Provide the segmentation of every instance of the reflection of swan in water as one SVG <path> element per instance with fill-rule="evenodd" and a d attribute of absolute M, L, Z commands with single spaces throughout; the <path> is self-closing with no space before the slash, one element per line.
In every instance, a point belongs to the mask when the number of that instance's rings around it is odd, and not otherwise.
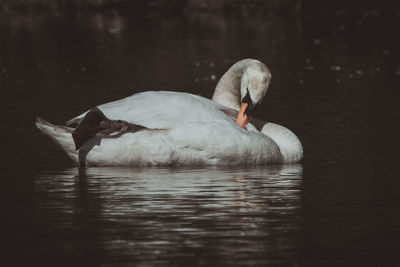
<path fill-rule="evenodd" d="M 284 165 L 252 168 L 218 168 L 214 167 L 198 169 L 172 168 L 87 168 L 78 173 L 78 169 L 70 169 L 58 174 L 48 174 L 36 177 L 37 195 L 50 194 L 45 198 L 38 198 L 44 202 L 37 204 L 36 212 L 41 213 L 45 212 L 47 218 L 57 218 L 57 227 L 64 225 L 69 228 L 80 229 L 94 228 L 88 236 L 87 242 L 100 242 L 114 257 L 140 254 L 154 259 L 154 250 L 162 257 L 173 257 L 187 251 L 201 251 L 202 255 L 218 255 L 222 262 L 234 263 L 237 257 L 247 258 L 249 254 L 265 255 L 265 250 L 280 256 L 284 251 L 286 259 L 295 248 L 295 234 L 299 227 L 297 211 L 301 204 L 302 165 Z"/>
<path fill-rule="evenodd" d="M 297 183 L 301 177 L 302 171 L 302 165 L 298 164 L 291 164 L 289 165 L 257 166 L 247 167 L 215 167 L 211 166 L 207 168 L 166 168 L 162 167 L 142 168 L 108 167 L 91 167 L 86 169 L 82 168 L 79 169 L 78 175 L 84 175 L 88 178 L 102 179 L 103 182 L 122 181 L 136 185 L 140 185 L 143 190 L 154 191 L 161 190 L 165 191 L 189 188 L 195 189 L 196 185 L 204 185 L 208 184 L 213 185 L 217 183 L 237 183 L 239 175 L 241 179 L 258 178 L 260 183 L 267 183 L 274 186 L 294 185 L 293 183 Z M 77 174 L 78 169 L 72 168 L 68 172 Z"/>
<path fill-rule="evenodd" d="M 43 176 L 36 181 L 40 184 L 49 183 L 53 186 L 57 186 L 57 180 L 72 183 L 83 180 L 88 188 L 95 188 L 100 195 L 109 196 L 115 199 L 130 196 L 140 199 L 143 206 L 157 206 L 156 202 L 149 201 L 154 196 L 161 195 L 166 199 L 182 200 L 196 202 L 195 196 L 212 196 L 223 201 L 210 201 L 216 205 L 223 206 L 227 204 L 232 205 L 238 201 L 243 201 L 248 197 L 252 198 L 258 194 L 268 198 L 278 193 L 283 199 L 287 195 L 297 195 L 301 181 L 302 165 L 292 165 L 252 167 L 231 167 L 187 168 L 133 168 L 107 167 L 80 169 L 79 174 L 76 169 L 71 169 L 58 176 Z M 105 202 L 104 205 L 115 205 L 117 209 L 120 204 L 113 202 L 109 203 Z M 163 209 L 163 204 L 158 207 Z M 124 202 L 125 205 L 130 205 Z"/>

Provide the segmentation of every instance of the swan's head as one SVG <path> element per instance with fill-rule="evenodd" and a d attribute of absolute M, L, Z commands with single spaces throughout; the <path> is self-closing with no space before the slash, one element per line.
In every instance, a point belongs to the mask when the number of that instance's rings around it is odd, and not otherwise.
<path fill-rule="evenodd" d="M 247 103 L 244 113 L 250 115 L 261 102 L 267 91 L 271 80 L 271 73 L 267 66 L 260 62 L 257 64 L 253 64 L 247 67 L 244 71 L 241 80 L 241 106 Z"/>

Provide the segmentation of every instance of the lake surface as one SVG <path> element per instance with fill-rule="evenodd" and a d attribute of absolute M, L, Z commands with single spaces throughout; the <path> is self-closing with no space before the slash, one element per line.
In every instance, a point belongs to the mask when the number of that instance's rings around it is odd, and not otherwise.
<path fill-rule="evenodd" d="M 323 9 L 319 12 L 285 15 L 275 12 L 232 13 L 214 12 L 162 13 L 158 11 L 129 15 L 115 12 L 40 15 L 2 14 L 0 19 L 0 119 L 2 143 L 0 201 L 1 214 L 0 233 L 1 249 L 14 264 L 36 265 L 140 266 L 236 265 L 333 266 L 363 265 L 394 266 L 399 264 L 398 256 L 400 232 L 400 186 L 398 166 L 400 147 L 400 118 L 398 105 L 400 80 L 399 46 L 400 42 L 400 12 L 387 7 L 371 8 L 367 5 L 359 9 Z M 243 58 L 257 58 L 269 66 L 273 76 L 269 91 L 254 116 L 283 125 L 294 131 L 303 144 L 305 158 L 301 164 L 284 166 L 164 168 L 76 168 L 60 150 L 35 129 L 34 123 L 36 115 L 59 124 L 94 106 L 147 90 L 166 90 L 183 91 L 210 97 L 219 78 L 232 64 Z"/>

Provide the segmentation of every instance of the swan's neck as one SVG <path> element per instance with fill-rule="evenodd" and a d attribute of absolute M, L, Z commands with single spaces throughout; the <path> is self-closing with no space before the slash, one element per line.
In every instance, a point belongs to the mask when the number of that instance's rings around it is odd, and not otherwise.
<path fill-rule="evenodd" d="M 212 99 L 213 100 L 218 103 L 236 110 L 239 111 L 240 107 L 241 99 L 241 94 L 240 90 L 241 86 L 241 79 L 245 69 L 251 64 L 255 63 L 259 63 L 259 61 L 251 59 L 247 59 L 239 61 L 235 64 L 222 76 L 217 85 L 214 92 Z"/>

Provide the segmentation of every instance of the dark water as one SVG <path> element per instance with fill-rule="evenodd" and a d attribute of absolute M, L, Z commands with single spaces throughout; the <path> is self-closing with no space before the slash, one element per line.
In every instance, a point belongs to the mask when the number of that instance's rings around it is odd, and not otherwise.
<path fill-rule="evenodd" d="M 113 11 L 99 13 L 54 15 L 2 14 L 0 18 L 0 133 L 2 140 L 0 207 L 1 211 L 0 248 L 14 264 L 62 265 L 147 266 L 190 265 L 253 265 L 330 266 L 357 265 L 394 266 L 399 264 L 398 256 L 400 232 L 398 162 L 400 149 L 400 133 L 398 104 L 400 79 L 399 47 L 400 11 L 383 5 L 375 8 L 365 6 L 355 9 L 325 9 L 293 15 L 248 11 L 240 13 L 190 13 L 183 15 L 153 13 L 126 15 Z M 305 158 L 301 165 L 217 168 L 90 168 L 83 170 L 72 167 L 67 157 L 33 127 L 36 114 L 55 123 L 61 123 L 93 106 L 146 90 L 165 90 L 184 91 L 210 97 L 219 78 L 230 65 L 242 58 L 256 58 L 266 63 L 272 71 L 273 79 L 268 93 L 256 116 L 286 126 L 298 135 L 304 146 Z"/>

